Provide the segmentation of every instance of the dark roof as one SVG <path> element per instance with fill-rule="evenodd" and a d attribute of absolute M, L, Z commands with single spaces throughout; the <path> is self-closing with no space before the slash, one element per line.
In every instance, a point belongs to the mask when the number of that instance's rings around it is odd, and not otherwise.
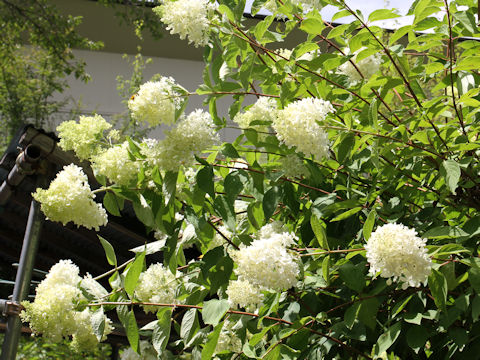
<path fill-rule="evenodd" d="M 88 272 L 95 276 L 112 269 L 107 261 L 102 247 L 95 231 L 77 227 L 71 223 L 64 226 L 59 223 L 46 220 L 43 226 L 39 248 L 34 267 L 47 272 L 50 267 L 62 259 L 70 259 L 79 266 L 83 274 Z M 35 174 L 26 177 L 14 191 L 12 195 L 4 206 L 0 206 L 0 260 L 3 268 L 10 266 L 18 261 L 22 244 L 31 200 L 31 193 L 35 191 Z M 99 185 L 95 180 L 89 167 L 85 163 L 81 164 L 71 152 L 64 152 L 56 146 L 57 139 L 53 134 L 49 134 L 29 126 L 20 131 L 18 136 L 13 140 L 0 162 L 0 184 L 4 182 L 9 172 L 14 166 L 17 155 L 29 144 L 39 145 L 42 149 L 42 156 L 54 164 L 56 170 L 52 176 L 66 165 L 73 162 L 83 166 L 85 171 L 89 177 L 91 187 L 96 189 Z M 145 226 L 137 220 L 130 205 L 126 202 L 121 218 L 109 214 L 109 220 L 107 226 L 101 227 L 98 233 L 114 245 L 119 265 L 132 257 L 133 253 L 129 249 L 153 240 L 153 236 L 146 233 Z M 149 256 L 149 261 L 156 262 L 161 260 L 160 253 Z M 99 193 L 95 201 L 103 201 Z"/>

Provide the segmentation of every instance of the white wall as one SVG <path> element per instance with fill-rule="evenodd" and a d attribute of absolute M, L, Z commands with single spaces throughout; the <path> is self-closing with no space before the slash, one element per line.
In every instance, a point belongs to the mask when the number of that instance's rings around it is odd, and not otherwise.
<path fill-rule="evenodd" d="M 87 114 L 95 112 L 107 118 L 127 110 L 122 102 L 122 98 L 118 95 L 116 76 L 121 75 L 128 80 L 133 72 L 130 64 L 133 56 L 127 61 L 121 54 L 96 51 L 74 50 L 76 58 L 86 60 L 86 72 L 92 77 L 88 84 L 73 78 L 68 79 L 69 87 L 63 94 L 58 95 L 56 99 L 70 98 L 75 102 L 81 102 L 81 112 Z M 199 61 L 155 57 L 151 57 L 153 61 L 147 66 L 144 72 L 144 78 L 146 82 L 155 74 L 173 77 L 177 82 L 193 93 L 202 82 L 202 74 L 204 67 L 204 63 Z M 189 99 L 187 113 L 198 108 L 209 109 L 201 103 L 204 98 L 193 94 Z M 220 116 L 228 114 L 228 107 L 231 101 L 227 98 L 219 100 L 218 112 Z M 74 107 L 72 102 L 62 110 L 59 118 L 67 121 L 70 110 Z M 225 130 L 220 135 L 226 140 L 236 136 L 236 132 L 229 130 L 227 134 Z M 152 137 L 161 137 L 161 130 L 152 132 Z M 52 124 L 52 130 L 57 124 Z"/>

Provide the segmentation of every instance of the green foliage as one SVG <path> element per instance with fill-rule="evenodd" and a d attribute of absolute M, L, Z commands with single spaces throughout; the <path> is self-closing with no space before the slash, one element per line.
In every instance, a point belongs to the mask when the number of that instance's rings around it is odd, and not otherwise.
<path fill-rule="evenodd" d="M 58 343 L 54 343 L 48 342 L 40 337 L 21 336 L 16 359 L 19 360 L 48 360 L 52 359 L 91 360 L 107 360 L 111 358 L 112 349 L 110 345 L 106 344 L 101 344 L 98 348 L 94 349 L 89 353 L 78 353 L 73 351 L 69 346 L 69 341 L 66 340 Z M 0 342 L 3 343 L 4 334 L 0 334 Z"/>
<path fill-rule="evenodd" d="M 480 232 L 479 120 L 480 84 L 478 54 L 480 42 L 459 37 L 480 35 L 473 19 L 478 5 L 470 0 L 451 1 L 446 12 L 442 0 L 417 0 L 412 6 L 413 23 L 389 34 L 369 22 L 396 17 L 391 10 L 377 10 L 366 20 L 342 1 L 323 0 L 319 3 L 338 7 L 337 19 L 351 14 L 355 21 L 335 27 L 325 24 L 316 10 L 303 14 L 297 3 L 277 1 L 277 15 L 282 15 L 284 22 L 267 17 L 249 28 L 242 20 L 243 1 L 221 0 L 218 10 L 223 16 L 213 20 L 211 47 L 205 48 L 204 82 L 196 92 L 204 96 L 218 128 L 230 126 L 230 122 L 216 114 L 216 100 L 231 94 L 230 119 L 245 112 L 243 101 L 247 95 L 273 99 L 279 112 L 302 99 L 315 98 L 329 101 L 335 108 L 314 124 L 328 135 L 329 158 L 319 158 L 297 150 L 303 142 L 287 146 L 274 130 L 278 116 L 257 115 L 233 142 L 217 146 L 203 154 L 196 154 L 193 170 L 179 165 L 178 172 L 167 172 L 146 162 L 135 139 L 130 141 L 130 157 L 143 165 L 133 188 L 114 184 L 105 187 L 110 194 L 104 205 L 114 215 L 119 215 L 118 198 L 132 202 L 136 216 L 145 224 L 147 232 L 160 231 L 162 238 L 144 249 L 134 249 L 136 257 L 121 274 L 117 271 L 110 280 L 112 288 L 108 301 L 96 300 L 88 306 L 114 306 L 132 347 L 138 351 L 140 335 L 152 336 L 155 348 L 165 357 L 220 358 L 308 359 L 403 358 L 469 358 L 478 356 L 480 267 L 478 243 Z M 234 308 L 229 300 L 232 282 L 245 279 L 238 272 L 242 251 L 258 239 L 272 221 L 283 222 L 280 238 L 295 233 L 294 244 L 283 250 L 294 258 L 299 267 L 296 286 L 279 290 L 261 288 L 263 301 L 259 306 Z M 374 239 L 374 232 L 385 223 L 402 223 L 426 239 L 432 270 L 416 285 L 397 279 L 404 269 L 416 270 L 407 257 L 387 280 L 386 271 L 371 275 L 372 261 L 366 242 Z M 153 327 L 138 329 L 134 308 L 144 305 L 135 293 L 145 264 L 145 255 L 161 250 L 164 267 L 176 275 L 174 303 L 154 302 L 159 310 Z M 305 114 L 291 114 L 292 125 L 289 130 L 307 143 L 311 129 L 299 128 L 293 120 L 303 119 Z M 395 241 L 389 238 L 383 241 L 393 260 L 399 251 L 419 252 L 421 245 L 412 249 L 397 248 Z M 299 173 L 291 175 L 284 163 L 290 154 L 299 159 Z M 291 53 L 276 50 L 289 35 L 298 40 Z M 102 240 L 110 264 L 115 264 L 111 248 Z M 224 349 L 227 339 L 240 342 Z M 280 270 L 262 276 L 267 279 L 279 274 Z M 255 1 L 255 9 L 265 2 Z"/>
<path fill-rule="evenodd" d="M 66 87 L 65 78 L 70 74 L 85 81 L 89 79 L 84 70 L 85 62 L 74 59 L 72 48 L 95 49 L 101 47 L 101 42 L 95 43 L 79 35 L 75 30 L 82 20 L 78 17 L 63 16 L 46 0 L 31 0 L 22 2 L 2 0 L 0 4 L 0 20 L 2 31 L 2 45 L 0 49 L 0 114 L 1 121 L 0 125 L 7 137 L 2 137 L 2 146 L 7 145 L 13 135 L 23 123 L 32 123 L 39 127 L 44 126 L 52 115 L 62 106 L 63 102 L 52 102 L 50 98 L 54 93 L 63 91 Z"/>

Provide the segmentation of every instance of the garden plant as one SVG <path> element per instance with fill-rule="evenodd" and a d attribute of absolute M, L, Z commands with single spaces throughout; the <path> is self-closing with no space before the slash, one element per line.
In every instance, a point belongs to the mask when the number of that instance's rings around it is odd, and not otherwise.
<path fill-rule="evenodd" d="M 39 189 L 33 194 L 48 219 L 97 230 L 108 222 L 108 213 L 120 217 L 125 206 L 131 206 L 153 241 L 133 250 L 131 261 L 120 265 L 115 258 L 115 239 L 98 238 L 113 269 L 105 274 L 86 275 L 67 258 L 55 265 L 37 289 L 34 302 L 25 302 L 22 317 L 36 333 L 55 341 L 72 336 L 72 346 L 81 351 L 92 348 L 114 329 L 108 314 L 116 312 L 131 346 L 122 358 L 199 359 L 413 359 L 478 358 L 480 351 L 480 262 L 478 244 L 480 237 L 480 139 L 480 44 L 476 0 L 416 0 L 411 7 L 412 23 L 387 32 L 377 22 L 398 18 L 395 11 L 379 8 L 366 17 L 339 0 L 254 0 L 252 12 L 267 8 L 273 15 L 253 22 L 243 16 L 245 0 L 166 0 L 153 11 L 172 33 L 204 50 L 204 83 L 197 89 L 185 89 L 172 78 L 160 77 L 141 86 L 127 104 L 137 125 L 165 128 L 163 140 L 124 137 L 99 115 L 64 122 L 57 128 L 63 150 L 73 150 L 80 160 L 88 160 L 101 187 L 92 190 L 83 169 L 73 164 L 65 167 L 46 189 Z M 189 96 L 204 95 L 206 108 L 184 113 Z M 221 142 L 217 131 L 232 127 L 240 135 L 232 142 Z M 155 320 L 140 329 L 134 315 L 142 310 L 155 316 Z M 217 114 L 217 100 L 226 96 L 232 100 L 227 116 Z M 318 10 L 327 5 L 338 8 L 331 23 L 323 20 Z M 152 264 L 148 259 L 151 253 L 161 252 L 164 262 Z M 339 19 L 349 16 L 347 24 L 333 25 Z M 300 40 L 287 49 L 282 42 Z"/>

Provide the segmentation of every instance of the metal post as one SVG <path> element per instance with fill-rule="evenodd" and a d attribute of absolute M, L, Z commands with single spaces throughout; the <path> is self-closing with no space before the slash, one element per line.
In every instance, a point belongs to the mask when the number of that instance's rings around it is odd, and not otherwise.
<path fill-rule="evenodd" d="M 19 303 L 28 297 L 34 264 L 40 238 L 42 226 L 44 221 L 44 216 L 40 209 L 40 204 L 32 199 L 24 238 L 15 283 L 13 294 L 11 301 L 14 303 Z M 2 348 L 1 360 L 15 360 L 21 329 L 21 321 L 18 315 L 10 314 L 8 318 L 4 341 Z M 37 185 L 41 186 L 45 184 L 46 177 L 42 175 L 38 175 L 37 181 Z"/>

